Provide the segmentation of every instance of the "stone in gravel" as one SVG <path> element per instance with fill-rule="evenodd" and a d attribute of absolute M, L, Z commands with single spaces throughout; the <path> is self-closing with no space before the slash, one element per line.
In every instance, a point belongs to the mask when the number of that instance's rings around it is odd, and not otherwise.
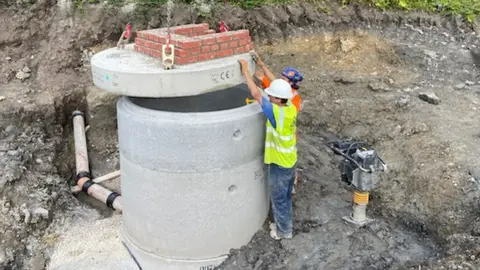
<path fill-rule="evenodd" d="M 352 84 L 357 82 L 358 81 L 354 78 L 350 77 L 339 77 L 334 79 L 334 82 L 338 83 L 347 84 Z"/>
<path fill-rule="evenodd" d="M 356 45 L 355 41 L 351 38 L 349 38 L 341 37 L 340 40 L 341 49 L 344 53 L 348 53 L 350 51 L 354 48 L 356 47 Z"/>
<path fill-rule="evenodd" d="M 431 92 L 420 92 L 418 96 L 421 100 L 425 101 L 431 104 L 437 105 L 440 104 L 441 101 L 440 100 L 436 95 L 435 93 Z"/>
<path fill-rule="evenodd" d="M 428 50 L 424 50 L 424 54 L 430 57 L 431 58 L 435 59 L 437 57 L 437 53 L 433 51 Z"/>
<path fill-rule="evenodd" d="M 3 101 L 7 98 L 5 96 L 0 96 L 0 101 Z"/>
<path fill-rule="evenodd" d="M 7 152 L 7 155 L 11 157 L 18 157 L 20 156 L 20 152 L 16 150 L 11 150 Z"/>
<path fill-rule="evenodd" d="M 480 168 L 472 168 L 469 170 L 469 174 L 472 176 L 474 180 L 478 182 L 479 180 L 480 182 Z"/>
<path fill-rule="evenodd" d="M 16 73 L 16 78 L 22 81 L 23 81 L 29 78 L 30 76 L 30 72 L 25 72 L 24 70 L 26 69 L 22 70 L 21 70 Z"/>
<path fill-rule="evenodd" d="M 36 223 L 41 219 L 48 219 L 49 213 L 49 211 L 43 208 L 40 207 L 35 209 L 32 212 L 32 218 L 31 223 Z"/>
<path fill-rule="evenodd" d="M 464 83 L 468 86 L 471 86 L 475 84 L 473 81 L 470 81 L 468 80 Z"/>
<path fill-rule="evenodd" d="M 374 91 L 388 91 L 392 90 L 388 87 L 388 85 L 382 82 L 373 82 L 368 85 L 371 90 Z"/>
<path fill-rule="evenodd" d="M 9 125 L 11 126 L 7 126 L 5 129 L 5 132 L 8 133 L 12 132 L 15 128 L 13 125 Z"/>
<path fill-rule="evenodd" d="M 464 89 L 466 85 L 464 83 L 460 83 L 454 86 L 454 88 L 455 90 L 459 90 Z"/>
<path fill-rule="evenodd" d="M 399 107 L 403 107 L 407 105 L 408 105 L 408 104 L 410 100 L 410 96 L 406 95 L 401 96 L 396 102 L 396 105 Z"/>

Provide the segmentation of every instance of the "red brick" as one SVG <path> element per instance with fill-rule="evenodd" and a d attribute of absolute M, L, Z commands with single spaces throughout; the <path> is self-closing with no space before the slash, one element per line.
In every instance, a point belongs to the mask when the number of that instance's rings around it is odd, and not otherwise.
<path fill-rule="evenodd" d="M 220 58 L 221 58 L 233 55 L 233 50 L 231 49 L 226 49 L 224 50 L 218 51 L 217 53 L 217 57 Z"/>
<path fill-rule="evenodd" d="M 175 63 L 179 65 L 183 65 L 193 63 L 197 61 L 197 57 L 195 56 L 192 56 L 188 57 L 176 57 L 175 59 Z"/>
<path fill-rule="evenodd" d="M 216 34 L 216 31 L 212 29 L 209 29 L 205 31 L 201 34 L 203 35 L 207 35 Z"/>
<path fill-rule="evenodd" d="M 196 33 L 201 33 L 208 29 L 208 27 L 209 27 L 207 23 L 204 23 L 200 24 L 191 24 L 178 26 L 172 27 L 170 29 L 173 33 L 177 34 L 181 34 Z M 165 30 L 167 29 L 165 28 L 164 28 Z"/>
<path fill-rule="evenodd" d="M 141 50 L 142 53 L 145 54 L 149 55 L 150 53 L 149 49 L 145 47 L 142 47 Z"/>
<path fill-rule="evenodd" d="M 232 48 L 238 47 L 238 42 L 236 41 L 232 41 L 230 42 L 229 43 L 229 47 Z"/>
<path fill-rule="evenodd" d="M 246 38 L 250 37 L 249 30 L 245 29 L 243 30 L 238 30 L 234 32 L 234 39 L 239 39 Z"/>
<path fill-rule="evenodd" d="M 145 40 L 140 38 L 136 38 L 135 40 L 135 44 L 137 44 L 139 46 L 145 46 Z"/>
<path fill-rule="evenodd" d="M 184 38 L 181 40 L 176 39 L 175 42 L 176 46 L 177 46 L 183 49 L 188 49 L 196 47 L 200 47 L 202 45 L 202 41 L 194 39 Z"/>
<path fill-rule="evenodd" d="M 216 35 L 216 42 L 220 43 L 227 42 L 232 40 L 234 36 L 235 35 L 231 33 L 233 32 L 223 32 L 225 33 L 217 34 Z"/>
<path fill-rule="evenodd" d="M 152 48 L 153 44 L 153 42 L 147 40 L 146 42 L 145 40 L 144 46 L 148 48 Z"/>
<path fill-rule="evenodd" d="M 154 35 L 153 40 L 158 43 L 165 44 L 166 42 L 166 34 L 165 36 L 159 35 Z"/>
<path fill-rule="evenodd" d="M 160 51 L 162 50 L 162 44 L 156 42 L 152 42 L 152 49 Z"/>
<path fill-rule="evenodd" d="M 206 36 L 202 36 L 198 38 L 201 40 L 202 40 L 202 44 L 205 45 L 209 45 L 217 43 L 216 42 L 216 38 L 214 37 Z"/>
<path fill-rule="evenodd" d="M 224 50 L 228 48 L 229 48 L 229 43 L 226 42 L 224 43 L 217 44 L 220 46 L 220 50 Z"/>
<path fill-rule="evenodd" d="M 150 52 L 152 56 L 156 58 L 160 58 L 160 59 L 162 58 L 162 54 L 161 51 L 152 49 L 151 48 Z"/>
<path fill-rule="evenodd" d="M 180 28 L 182 29 L 178 29 L 171 31 L 174 33 L 178 35 L 187 35 L 192 33 L 192 29 L 190 28 Z"/>
<path fill-rule="evenodd" d="M 190 52 L 188 50 L 178 49 L 180 48 L 175 48 L 175 56 L 178 57 L 176 56 L 181 57 L 186 57 L 190 56 Z"/>
<path fill-rule="evenodd" d="M 215 30 L 208 28 L 208 24 L 195 24 L 176 26 L 171 28 L 171 38 L 170 43 L 175 45 L 175 62 L 180 65 L 226 57 L 236 54 L 246 53 L 253 48 L 248 30 L 231 31 L 222 33 L 216 33 Z M 154 29 L 138 31 L 134 49 L 139 52 L 147 54 L 157 58 L 161 58 L 161 51 L 162 45 L 166 43 L 167 28 L 161 28 L 159 29 Z"/>
<path fill-rule="evenodd" d="M 240 46 L 242 47 L 238 47 L 234 49 L 234 54 L 238 54 L 247 53 L 249 51 L 248 47 L 244 46 Z"/>
<path fill-rule="evenodd" d="M 241 38 L 243 39 L 239 39 L 238 42 L 238 46 L 242 46 L 248 44 L 250 42 L 250 38 Z"/>
<path fill-rule="evenodd" d="M 216 54 L 213 52 L 209 52 L 211 53 L 202 53 L 202 54 L 198 56 L 198 61 L 204 61 L 211 60 L 216 58 Z"/>
<path fill-rule="evenodd" d="M 148 32 L 144 32 L 143 37 L 145 40 L 149 40 L 148 41 L 153 39 L 153 35 L 152 35 Z"/>
<path fill-rule="evenodd" d="M 209 30 L 209 25 L 207 23 L 203 23 L 201 24 L 197 24 L 193 25 L 192 29 L 194 33 L 204 33 L 204 32 Z"/>
<path fill-rule="evenodd" d="M 193 55 L 195 55 L 200 54 L 201 50 L 201 47 L 197 47 L 190 49 L 190 53 Z"/>

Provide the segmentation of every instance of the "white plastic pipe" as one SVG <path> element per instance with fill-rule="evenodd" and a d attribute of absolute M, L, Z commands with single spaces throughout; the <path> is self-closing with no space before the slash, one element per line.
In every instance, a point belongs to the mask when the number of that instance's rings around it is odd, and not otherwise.
<path fill-rule="evenodd" d="M 96 178 L 92 180 L 93 182 L 98 184 L 99 183 L 106 181 L 107 181 L 120 177 L 120 170 L 119 170 L 112 172 L 102 176 Z M 73 193 L 77 193 L 81 192 L 81 188 L 78 187 L 78 186 L 74 186 L 71 188 L 71 192 Z"/>
<path fill-rule="evenodd" d="M 78 188 L 94 198 L 104 202 L 110 207 L 121 212 L 123 210 L 122 201 L 120 194 L 111 191 L 99 185 L 93 181 L 91 179 L 89 168 L 88 153 L 85 132 L 85 126 L 83 113 L 79 111 L 73 111 L 73 118 L 74 139 L 75 147 L 76 171 L 76 179 Z"/>

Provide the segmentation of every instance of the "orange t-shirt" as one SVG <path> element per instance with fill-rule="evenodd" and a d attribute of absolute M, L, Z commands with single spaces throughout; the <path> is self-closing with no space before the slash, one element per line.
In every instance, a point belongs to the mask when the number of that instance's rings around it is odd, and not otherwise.
<path fill-rule="evenodd" d="M 292 103 L 296 108 L 297 109 L 297 113 L 301 111 L 301 98 L 297 91 L 296 90 L 292 88 L 293 98 L 291 99 Z M 267 76 L 263 76 L 262 80 L 261 81 L 262 86 L 264 89 L 268 88 L 271 82 L 270 81 Z"/>
<path fill-rule="evenodd" d="M 292 87 L 293 98 L 291 99 L 292 103 L 296 108 L 297 109 L 297 113 L 301 111 L 301 98 L 297 91 L 293 88 Z M 262 86 L 264 89 L 268 88 L 270 84 L 270 80 L 266 77 L 268 76 L 263 76 L 262 80 L 261 81 Z M 298 139 L 298 134 L 296 134 L 296 139 Z"/>

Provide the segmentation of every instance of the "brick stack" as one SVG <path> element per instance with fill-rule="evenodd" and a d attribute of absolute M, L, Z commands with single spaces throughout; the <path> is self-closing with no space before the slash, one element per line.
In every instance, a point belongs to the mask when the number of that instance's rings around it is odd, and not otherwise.
<path fill-rule="evenodd" d="M 175 46 L 175 64 L 180 65 L 188 64 L 226 57 L 238 54 L 246 53 L 254 48 L 248 30 L 241 30 L 218 33 L 209 28 L 208 24 L 194 24 L 171 27 L 170 29 L 171 37 L 169 42 Z M 138 31 L 135 40 L 134 50 L 141 53 L 160 59 L 162 58 L 162 47 L 166 42 L 167 28 L 162 28 L 148 30 Z"/>

